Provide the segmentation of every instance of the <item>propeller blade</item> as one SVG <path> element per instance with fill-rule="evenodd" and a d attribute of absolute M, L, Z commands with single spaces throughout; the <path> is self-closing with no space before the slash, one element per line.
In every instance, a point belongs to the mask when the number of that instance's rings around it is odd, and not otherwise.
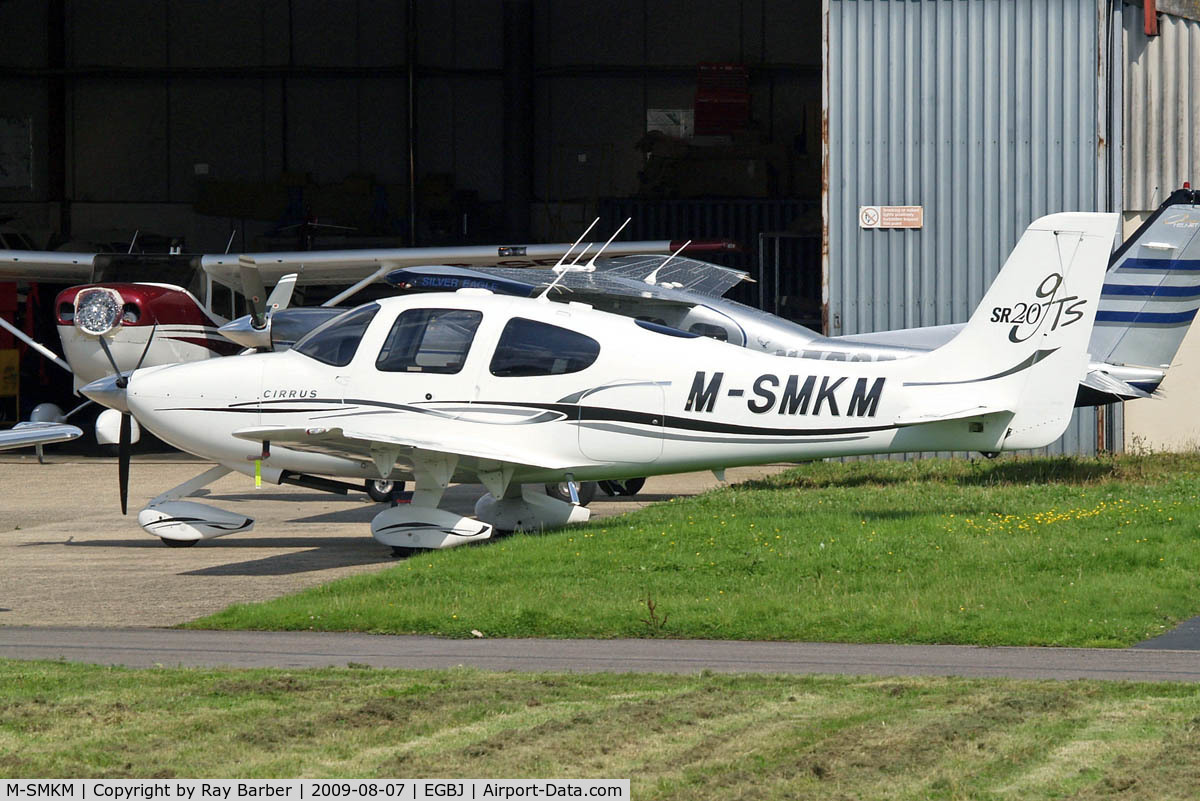
<path fill-rule="evenodd" d="M 121 371 L 110 349 L 108 342 L 104 336 L 99 336 L 99 341 L 103 351 L 113 369 L 113 371 L 117 376 L 121 376 Z"/>
<path fill-rule="evenodd" d="M 123 413 L 121 417 L 118 448 L 118 474 L 121 510 L 123 515 L 127 514 L 127 509 L 131 440 L 131 416 L 127 413 Z"/>
<path fill-rule="evenodd" d="M 298 276 L 295 272 L 282 277 L 271 292 L 266 301 L 266 310 L 267 314 L 288 308 Z"/>
<path fill-rule="evenodd" d="M 156 334 L 157 324 L 155 321 L 145 347 L 133 371 L 135 371 L 141 368 Z"/>
<path fill-rule="evenodd" d="M 250 313 L 253 324 L 256 328 L 262 328 L 265 324 L 266 300 L 267 294 L 256 264 L 254 260 L 242 255 L 239 259 L 239 266 L 243 292 L 250 306 Z"/>

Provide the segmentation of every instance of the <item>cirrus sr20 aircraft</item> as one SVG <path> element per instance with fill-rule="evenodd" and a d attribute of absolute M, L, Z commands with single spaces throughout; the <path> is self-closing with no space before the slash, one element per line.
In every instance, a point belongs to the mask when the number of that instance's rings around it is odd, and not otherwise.
<path fill-rule="evenodd" d="M 1089 362 L 1087 350 L 1117 224 L 1114 214 L 1066 213 L 1043 217 L 1028 227 L 975 313 L 953 339 L 934 350 L 891 361 L 832 361 L 770 354 L 575 303 L 502 295 L 478 288 L 388 298 L 357 307 L 317 327 L 287 352 L 248 354 L 203 362 L 146 368 L 92 382 L 82 392 L 100 403 L 130 414 L 167 443 L 219 465 L 150 501 L 137 518 L 146 531 L 178 546 L 252 528 L 252 519 L 183 499 L 219 476 L 236 471 L 278 482 L 303 476 L 415 481 L 412 503 L 382 510 L 370 524 L 375 539 L 401 552 L 486 540 L 494 531 L 539 529 L 587 520 L 587 509 L 545 494 L 546 482 L 614 479 L 773 462 L 884 452 L 970 450 L 988 453 L 1048 445 L 1065 429 Z M 470 519 L 437 507 L 451 481 L 480 483 L 487 489 Z"/>

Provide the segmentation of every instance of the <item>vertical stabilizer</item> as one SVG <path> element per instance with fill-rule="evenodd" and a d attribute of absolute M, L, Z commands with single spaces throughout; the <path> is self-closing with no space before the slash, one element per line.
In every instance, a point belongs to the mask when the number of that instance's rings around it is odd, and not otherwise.
<path fill-rule="evenodd" d="M 1090 349 L 1094 360 L 1114 365 L 1161 369 L 1169 367 L 1200 306 L 1200 198 L 1195 190 L 1179 189 L 1115 252 L 1105 280 Z"/>
<path fill-rule="evenodd" d="M 1001 448 L 1010 449 L 1042 447 L 1060 436 L 1070 419 L 1079 383 L 1088 369 L 1088 344 L 1118 219 L 1114 213 L 1062 213 L 1039 218 L 1028 227 L 968 323 L 954 339 L 931 353 L 906 361 L 914 366 L 914 375 L 904 382 L 913 391 L 912 408 L 970 408 L 976 405 L 1010 410 L 1013 416 Z"/>

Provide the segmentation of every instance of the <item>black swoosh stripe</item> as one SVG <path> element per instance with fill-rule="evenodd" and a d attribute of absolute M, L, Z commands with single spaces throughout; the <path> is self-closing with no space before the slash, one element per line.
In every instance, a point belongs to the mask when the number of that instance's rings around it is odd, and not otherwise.
<path fill-rule="evenodd" d="M 1004 371 L 979 378 L 955 381 L 927 382 L 905 382 L 902 386 L 943 386 L 983 382 L 1000 378 L 1020 372 L 1029 368 L 1056 352 L 1059 348 L 1048 350 L 1038 350 L 1020 363 Z"/>
<path fill-rule="evenodd" d="M 253 521 L 246 519 L 241 524 L 227 523 L 219 523 L 215 521 L 210 521 L 202 518 L 188 517 L 173 517 L 160 519 L 147 524 L 146 528 L 182 523 L 192 523 L 199 522 L 204 523 L 215 528 L 226 530 L 231 532 L 239 530 L 248 526 Z"/>
<path fill-rule="evenodd" d="M 570 421 L 611 421 L 700 432 L 754 435 L 766 435 L 792 438 L 867 433 L 898 428 L 893 423 L 868 426 L 819 428 L 801 430 L 732 424 L 629 410 L 559 403 L 517 402 L 490 401 L 478 404 L 482 412 L 486 406 L 522 407 L 561 413 Z M 360 399 L 346 400 L 347 405 L 373 406 L 422 414 L 436 414 L 435 410 L 422 409 L 418 406 Z M 192 408 L 178 407 L 161 411 L 200 411 L 250 413 L 250 408 Z M 271 409 L 269 413 L 303 413 L 326 410 L 303 409 Z M 306 399 L 306 403 L 343 403 L 339 400 Z M 465 401 L 446 401 L 454 403 L 468 403 Z"/>
<path fill-rule="evenodd" d="M 414 523 L 397 523 L 382 527 L 377 530 L 379 532 L 384 532 L 396 529 L 420 529 L 423 531 L 435 531 L 460 537 L 467 538 L 478 536 L 486 530 L 486 527 L 481 527 L 472 533 L 465 533 L 452 529 L 448 529 L 443 525 L 428 523 L 412 522 Z"/>

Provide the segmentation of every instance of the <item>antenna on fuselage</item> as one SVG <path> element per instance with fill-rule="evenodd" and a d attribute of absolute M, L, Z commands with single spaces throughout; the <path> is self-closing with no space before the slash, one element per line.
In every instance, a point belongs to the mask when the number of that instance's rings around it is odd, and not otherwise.
<path fill-rule="evenodd" d="M 677 250 L 669 256 L 642 281 L 652 286 L 657 284 L 657 275 L 670 261 L 676 257 L 691 244 L 691 240 L 688 240 Z"/>
<path fill-rule="evenodd" d="M 551 269 L 557 272 L 563 269 L 564 263 L 567 257 L 571 255 L 575 248 L 599 221 L 600 217 L 596 217 L 593 221 Z M 584 253 L 590 246 L 590 242 L 585 248 Z"/>
<path fill-rule="evenodd" d="M 589 272 L 594 271 L 596 261 L 607 247 L 610 245 L 621 232 L 631 221 L 632 217 L 628 217 L 606 242 L 589 261 L 586 266 L 582 269 Z"/>
<path fill-rule="evenodd" d="M 576 241 L 560 261 L 553 269 L 557 274 L 555 278 L 538 297 L 539 300 L 548 300 L 548 294 L 562 279 L 570 271 L 591 272 L 595 271 L 595 261 L 629 223 L 632 218 L 630 217 L 622 224 L 589 261 L 585 266 L 575 266 L 584 253 L 592 246 L 590 242 L 570 265 L 563 265 L 562 261 L 566 258 L 583 237 Z M 590 231 L 598 219 L 587 229 Z"/>
<path fill-rule="evenodd" d="M 231 231 L 231 233 L 225 251 L 226 256 L 230 253 L 233 242 L 237 232 L 236 228 Z"/>
<path fill-rule="evenodd" d="M 559 268 L 557 269 L 573 268 L 577 265 L 581 258 L 588 253 L 594 243 L 588 242 L 584 247 L 570 264 L 563 268 Z"/>

